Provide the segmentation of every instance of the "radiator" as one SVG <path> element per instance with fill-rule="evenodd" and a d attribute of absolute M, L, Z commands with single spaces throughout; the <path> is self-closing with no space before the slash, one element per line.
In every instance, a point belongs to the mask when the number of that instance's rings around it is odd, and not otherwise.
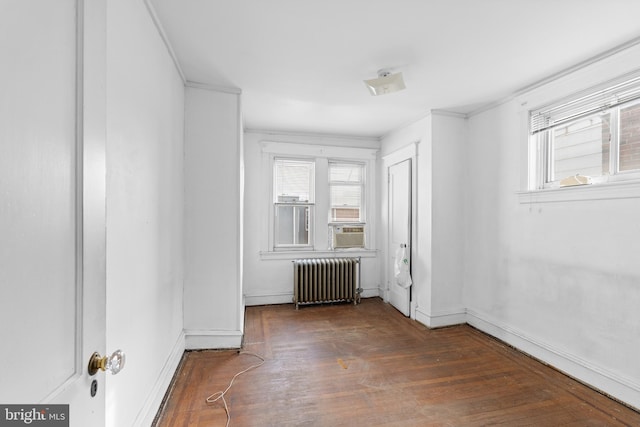
<path fill-rule="evenodd" d="M 360 258 L 316 258 L 314 259 L 298 259 L 293 261 L 294 277 L 294 302 L 297 310 L 301 304 L 313 304 L 346 301 L 353 301 L 354 305 L 359 302 L 361 290 L 360 286 Z"/>

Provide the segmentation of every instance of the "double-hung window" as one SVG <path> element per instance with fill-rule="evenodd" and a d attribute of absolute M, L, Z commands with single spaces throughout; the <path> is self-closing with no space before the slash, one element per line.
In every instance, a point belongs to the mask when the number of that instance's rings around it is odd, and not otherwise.
<path fill-rule="evenodd" d="M 615 81 L 575 96 L 568 100 L 535 110 L 530 112 L 530 129 L 531 141 L 536 146 L 537 159 L 534 188 L 538 189 L 555 187 L 579 183 L 597 183 L 635 179 L 640 178 L 640 76 Z"/>
<path fill-rule="evenodd" d="M 365 165 L 361 163 L 335 162 L 330 161 L 329 164 L 329 198 L 330 202 L 329 221 L 332 223 L 360 223 L 364 222 L 364 214 L 363 210 L 364 202 L 364 187 Z"/>
<path fill-rule="evenodd" d="M 366 225 L 375 222 L 375 212 L 370 208 L 376 204 L 375 188 L 368 184 L 375 181 L 375 165 L 378 150 L 374 148 L 348 147 L 337 145 L 319 145 L 315 144 L 262 141 L 264 179 L 263 184 L 265 206 L 268 214 L 264 216 L 264 231 L 261 255 L 267 258 L 284 259 L 291 256 L 291 252 L 297 252 L 295 256 L 310 256 L 338 251 L 369 251 L 375 243 L 375 229 Z"/>
<path fill-rule="evenodd" d="M 274 159 L 274 198 L 273 202 L 275 223 L 275 248 L 308 248 L 312 246 L 314 223 L 314 189 L 315 163 L 311 161 L 286 159 Z"/>

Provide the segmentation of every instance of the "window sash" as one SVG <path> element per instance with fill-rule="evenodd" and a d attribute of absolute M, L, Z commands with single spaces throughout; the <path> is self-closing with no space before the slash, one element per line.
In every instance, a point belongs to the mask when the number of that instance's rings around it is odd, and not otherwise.
<path fill-rule="evenodd" d="M 307 203 L 274 203 L 274 222 L 275 235 L 274 248 L 309 248 L 313 246 L 313 217 L 314 205 Z"/>
<path fill-rule="evenodd" d="M 530 112 L 530 134 L 534 134 L 560 126 L 581 118 L 635 101 L 640 99 L 640 74 L 632 77 L 626 76 L 572 96 L 571 99 L 562 101 L 534 110 Z"/>
<path fill-rule="evenodd" d="M 315 162 L 306 160 L 284 159 L 275 159 L 274 168 L 274 203 L 287 202 L 314 203 L 314 190 Z"/>
<path fill-rule="evenodd" d="M 531 182 L 537 188 L 554 188 L 567 175 L 578 173 L 591 177 L 591 183 L 600 183 L 634 179 L 640 179 L 640 168 L 635 167 L 640 164 L 640 142 L 636 134 L 636 114 L 633 107 L 640 104 L 640 73 L 635 72 L 577 94 L 572 97 L 529 112 L 530 140 L 537 153 Z M 571 130 L 592 119 L 596 126 L 599 118 L 603 119 L 601 125 L 602 139 L 591 143 L 576 136 L 577 146 L 564 152 L 556 142 L 559 133 Z M 593 169 L 585 169 L 588 155 L 600 158 L 599 166 L 592 162 Z M 566 170 L 555 170 L 564 162 L 558 160 L 572 150 L 576 150 L 575 157 L 568 156 L 568 160 L 560 166 Z M 630 112 L 633 117 L 626 117 L 624 113 Z M 600 151 L 595 147 L 601 143 Z"/>
<path fill-rule="evenodd" d="M 365 165 L 362 163 L 350 162 L 329 162 L 329 217 L 331 223 L 364 222 L 364 200 L 365 186 L 364 182 L 365 170 Z M 357 219 L 352 213 L 357 209 Z"/>

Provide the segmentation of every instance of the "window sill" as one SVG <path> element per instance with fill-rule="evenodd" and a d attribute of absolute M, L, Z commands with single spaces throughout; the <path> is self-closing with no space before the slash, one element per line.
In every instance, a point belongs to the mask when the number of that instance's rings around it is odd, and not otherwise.
<path fill-rule="evenodd" d="M 331 258 L 350 257 L 373 258 L 377 256 L 377 250 L 367 249 L 357 249 L 327 250 L 320 250 L 290 251 L 264 251 L 260 252 L 260 260 L 292 260 L 302 258 Z"/>
<path fill-rule="evenodd" d="M 640 180 L 635 180 L 631 181 L 622 181 L 576 186 L 517 192 L 518 199 L 520 204 L 564 202 L 617 199 L 634 198 L 640 198 Z"/>

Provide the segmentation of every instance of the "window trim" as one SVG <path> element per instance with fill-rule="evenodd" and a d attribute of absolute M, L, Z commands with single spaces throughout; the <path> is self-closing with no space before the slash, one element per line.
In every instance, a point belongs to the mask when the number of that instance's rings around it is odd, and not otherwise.
<path fill-rule="evenodd" d="M 583 200 L 584 195 L 592 193 L 597 200 L 603 198 L 599 191 L 579 191 L 585 187 L 602 186 L 612 192 L 612 198 L 619 198 L 623 194 L 627 194 L 626 190 L 621 193 L 616 189 L 623 188 L 631 191 L 626 197 L 636 197 L 633 185 L 616 186 L 615 184 L 640 182 L 640 169 L 619 172 L 619 145 L 620 109 L 640 104 L 640 73 L 634 72 L 615 79 L 538 108 L 528 110 L 528 136 L 529 156 L 528 167 L 529 182 L 527 191 L 517 193 L 522 196 L 535 192 L 546 192 L 552 190 L 567 194 L 566 200 Z M 578 187 L 559 187 L 559 179 L 551 180 L 552 159 L 551 136 L 553 129 L 596 114 L 603 109 L 611 111 L 611 141 L 609 151 L 609 173 L 592 178 L 592 184 Z M 540 197 L 539 199 L 551 199 L 556 202 L 559 197 Z M 525 203 L 532 198 L 528 197 L 521 198 L 521 203 Z M 603 102 L 601 109 L 596 108 L 597 102 Z M 577 198 L 567 195 L 570 193 L 580 194 Z"/>
<path fill-rule="evenodd" d="M 291 259 L 302 256 L 319 256 L 327 253 L 336 254 L 342 252 L 364 254 L 377 252 L 374 246 L 376 239 L 376 220 L 374 207 L 376 202 L 375 185 L 376 162 L 379 150 L 375 148 L 368 148 L 321 145 L 302 143 L 279 142 L 267 140 L 260 141 L 262 156 L 263 186 L 263 209 L 267 208 L 263 217 L 263 227 L 269 231 L 261 234 L 261 246 L 260 255 L 261 259 Z M 273 165 L 276 158 L 284 158 L 316 161 L 316 181 L 324 173 L 328 173 L 328 161 L 364 163 L 365 167 L 365 210 L 368 223 L 365 234 L 365 238 L 368 248 L 355 251 L 348 249 L 331 249 L 329 244 L 328 199 L 328 185 L 327 192 L 324 196 L 317 193 L 316 188 L 315 213 L 315 223 L 313 239 L 309 247 L 301 248 L 281 248 L 275 249 L 273 194 Z M 323 203 L 327 204 L 326 225 L 318 214 L 323 215 Z M 324 164 L 323 168 L 319 168 L 319 162 Z M 328 183 L 328 175 L 324 180 Z"/>
<path fill-rule="evenodd" d="M 315 223 L 316 219 L 315 210 L 315 197 L 316 165 L 314 159 L 306 158 L 293 158 L 286 156 L 274 156 L 271 162 L 271 196 L 272 204 L 271 215 L 272 221 L 270 226 L 273 237 L 272 247 L 274 251 L 293 251 L 308 250 L 313 249 Z M 304 201 L 282 202 L 277 200 L 276 195 L 273 191 L 277 184 L 276 165 L 279 161 L 297 163 L 295 162 L 311 164 L 309 186 L 309 199 Z M 280 206 L 288 206 L 297 207 L 302 206 L 308 208 L 308 243 L 304 244 L 279 244 L 277 238 L 279 235 L 279 225 L 278 216 L 276 212 Z"/>
<path fill-rule="evenodd" d="M 328 210 L 327 214 L 328 218 L 328 225 L 330 226 L 352 224 L 358 224 L 365 225 L 367 221 L 367 202 L 366 191 L 368 186 L 367 183 L 367 174 L 368 170 L 366 162 L 361 161 L 336 159 L 330 158 L 328 161 L 328 173 L 327 180 L 329 200 L 328 205 Z M 333 207 L 331 203 L 331 189 L 332 185 L 339 185 L 360 187 L 360 217 L 358 220 L 342 221 L 334 221 L 332 215 L 331 211 Z M 331 181 L 330 176 L 331 166 L 332 164 L 341 165 L 358 165 L 362 167 L 362 171 L 361 180 L 357 183 L 341 181 Z"/>

